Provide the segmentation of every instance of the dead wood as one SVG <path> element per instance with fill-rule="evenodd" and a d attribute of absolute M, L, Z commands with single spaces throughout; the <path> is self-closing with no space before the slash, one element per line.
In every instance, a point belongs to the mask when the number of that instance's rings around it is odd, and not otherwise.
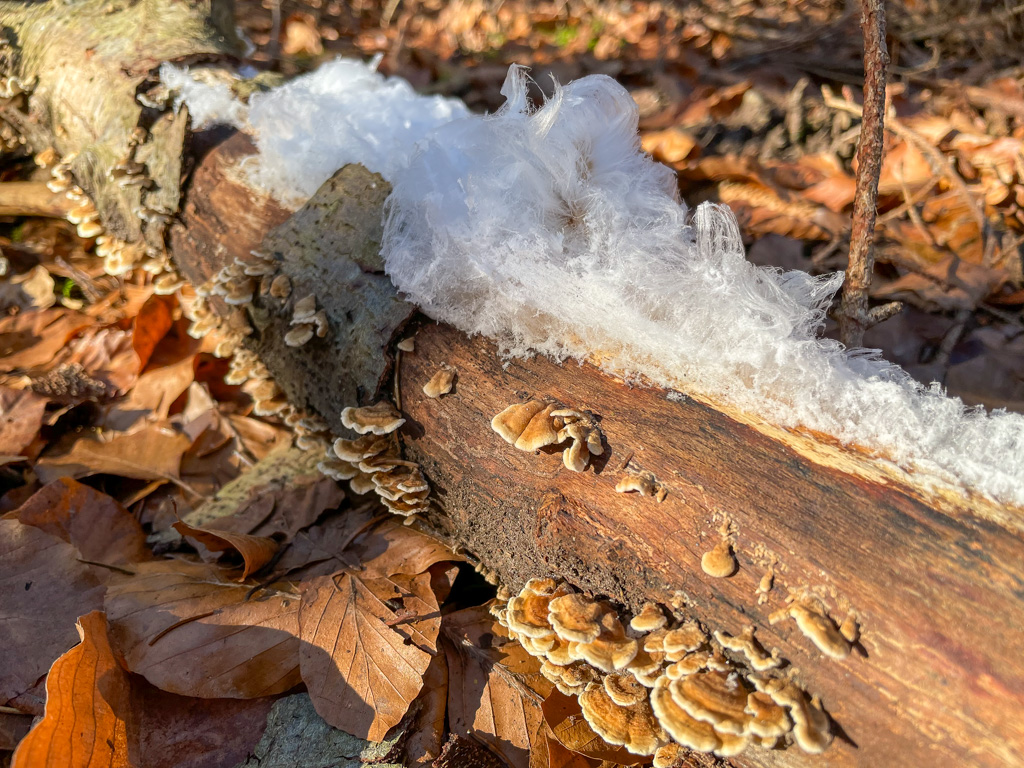
<path fill-rule="evenodd" d="M 674 400 L 656 388 L 631 388 L 588 365 L 559 365 L 545 359 L 503 361 L 490 342 L 420 318 L 406 324 L 409 309 L 388 286 L 367 246 L 379 242 L 378 220 L 368 212 L 384 196 L 374 176 L 351 167 L 341 171 L 292 219 L 269 200 L 256 201 L 234 169 L 249 149 L 236 135 L 207 154 L 195 169 L 181 223 L 172 233 L 172 250 L 182 269 L 197 283 L 252 249 L 277 256 L 283 271 L 315 293 L 330 320 L 331 334 L 297 349 L 280 344 L 289 311 L 263 296 L 254 299 L 252 344 L 296 404 L 317 411 L 341 435 L 340 408 L 385 396 L 396 383 L 407 422 L 401 433 L 405 456 L 420 463 L 431 484 L 435 507 L 426 520 L 514 590 L 530 577 L 552 574 L 636 610 L 648 599 L 735 635 L 752 624 L 765 647 L 778 649 L 800 682 L 823 701 L 841 736 L 826 754 L 829 766 L 903 764 L 919 760 L 931 765 L 999 765 L 1024 755 L 1024 728 L 1005 713 L 1024 700 L 1021 669 L 1024 569 L 1021 511 L 924 488 L 924 479 L 895 474 L 865 456 L 816 436 L 772 428 L 742 414 L 689 398 Z M 605 453 L 584 473 L 567 472 L 558 453 L 516 451 L 491 431 L 490 418 L 508 405 L 536 396 L 593 413 L 605 436 Z M 795 595 L 819 599 L 837 623 L 854 616 L 862 632 L 853 654 L 839 662 L 826 657 L 788 620 L 771 624 L 769 617 Z M 711 579 L 700 568 L 700 557 L 724 537 L 731 540 L 740 568 L 730 579 Z M 796 751 L 749 750 L 731 761 L 738 765 L 812 765 L 822 760 Z M 669 491 L 666 500 L 614 492 L 617 481 L 631 471 L 648 471 Z M 435 400 L 421 390 L 442 364 L 458 370 L 453 392 Z M 393 343 L 415 332 L 415 347 L 392 372 Z M 346 353 L 354 306 L 368 323 Z M 769 569 L 775 574 L 773 587 L 759 603 L 758 588 Z"/>

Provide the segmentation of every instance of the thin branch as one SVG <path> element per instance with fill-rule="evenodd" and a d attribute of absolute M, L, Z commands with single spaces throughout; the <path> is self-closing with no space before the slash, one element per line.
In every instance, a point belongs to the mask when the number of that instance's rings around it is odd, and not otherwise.
<path fill-rule="evenodd" d="M 864 56 L 865 78 L 861 133 L 857 155 L 858 164 L 849 258 L 838 317 L 841 341 L 848 347 L 862 346 L 864 333 L 871 325 L 899 311 L 899 306 L 888 305 L 869 312 L 868 296 L 874 265 L 874 241 L 878 188 L 883 153 L 886 75 L 889 59 L 886 47 L 885 0 L 862 0 L 862 15 L 861 22 L 865 48 Z"/>

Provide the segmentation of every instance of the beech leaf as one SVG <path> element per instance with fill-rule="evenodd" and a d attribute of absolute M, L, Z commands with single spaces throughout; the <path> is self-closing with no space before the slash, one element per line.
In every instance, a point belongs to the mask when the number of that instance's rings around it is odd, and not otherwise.
<path fill-rule="evenodd" d="M 15 519 L 0 519 L 0 589 L 3 619 L 0 623 L 0 645 L 3 661 L 0 665 L 0 703 L 4 703 L 31 689 L 57 658 L 75 644 L 74 620 L 83 613 L 102 607 L 104 588 L 91 568 L 78 560 L 79 554 L 74 546 L 39 529 L 22 523 Z"/>
<path fill-rule="evenodd" d="M 486 606 L 463 609 L 445 616 L 442 622 L 443 644 L 449 667 L 449 725 L 452 732 L 460 736 L 477 739 L 515 768 L 548 768 L 548 732 L 541 706 L 553 686 L 539 674 L 540 662 L 527 654 L 521 645 L 509 639 L 507 631 L 491 617 Z"/>
<path fill-rule="evenodd" d="M 410 631 L 400 632 L 395 624 L 405 618 L 386 604 L 402 595 L 394 583 L 383 579 L 362 579 L 350 574 L 318 577 L 310 582 L 303 597 L 299 620 L 302 642 L 300 654 L 302 674 L 317 712 L 329 723 L 361 738 L 379 742 L 389 730 L 400 722 L 423 686 L 423 677 L 432 656 L 406 638 L 421 633 Z"/>
<path fill-rule="evenodd" d="M 149 551 L 145 543 L 145 535 L 138 521 L 116 500 L 90 487 L 69 478 L 61 478 L 48 484 L 34 494 L 10 515 L 23 523 L 40 529 L 75 546 L 83 559 L 97 563 L 110 564 L 134 563 L 149 559 Z"/>
<path fill-rule="evenodd" d="M 114 576 L 108 588 L 106 607 L 114 642 L 124 655 L 129 668 L 165 691 L 204 698 L 251 698 L 281 693 L 300 683 L 298 667 L 298 596 L 267 589 L 246 600 L 250 587 L 226 580 L 226 570 L 212 565 L 173 560 L 139 564 L 136 576 Z"/>
<path fill-rule="evenodd" d="M 215 531 L 192 526 L 180 521 L 172 525 L 180 533 L 196 540 L 209 550 L 215 552 L 234 550 L 244 559 L 244 570 L 239 580 L 244 581 L 250 574 L 259 570 L 273 558 L 279 547 L 278 543 L 271 538 L 224 531 Z"/>
<path fill-rule="evenodd" d="M 130 691 L 128 678 L 115 657 L 108 638 L 106 621 L 103 612 L 93 611 L 81 617 L 77 624 L 81 642 L 54 662 L 47 677 L 47 698 L 44 716 L 19 745 L 14 754 L 12 768 L 129 768 L 126 720 L 129 711 Z"/>

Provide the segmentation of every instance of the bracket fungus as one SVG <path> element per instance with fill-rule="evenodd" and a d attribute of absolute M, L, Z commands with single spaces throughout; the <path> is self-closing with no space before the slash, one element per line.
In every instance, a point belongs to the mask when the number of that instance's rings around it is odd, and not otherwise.
<path fill-rule="evenodd" d="M 623 746 L 631 754 L 650 755 L 668 741 L 668 736 L 655 717 L 647 698 L 646 689 L 642 689 L 642 697 L 632 704 L 626 706 L 618 704 L 612 699 L 603 685 L 591 682 L 579 696 L 579 701 L 584 717 L 596 733 L 611 745 Z"/>
<path fill-rule="evenodd" d="M 343 425 L 363 435 L 353 440 L 338 438 L 327 450 L 325 458 L 318 466 L 323 473 L 335 479 L 348 481 L 352 492 L 361 495 L 374 491 L 391 512 L 406 517 L 425 511 L 429 505 L 430 488 L 417 463 L 400 458 L 397 441 L 389 435 L 399 428 L 405 421 L 390 403 L 382 402 L 375 405 L 359 408 L 349 407 L 342 410 Z M 327 426 L 317 423 L 310 426 Z"/>
<path fill-rule="evenodd" d="M 342 410 L 341 419 L 344 426 L 360 434 L 386 435 L 395 431 L 405 423 L 405 419 L 401 417 L 393 405 L 387 402 L 381 402 L 370 406 L 360 407 L 347 407 Z"/>
<path fill-rule="evenodd" d="M 504 595 L 505 602 L 492 605 L 492 613 L 526 651 L 541 660 L 541 673 L 564 694 L 577 696 L 586 721 L 608 744 L 621 745 L 634 754 L 655 755 L 655 765 L 672 766 L 685 748 L 731 757 L 754 744 L 764 748 L 785 747 L 795 742 L 802 750 L 818 754 L 831 742 L 830 721 L 819 703 L 776 669 L 782 661 L 766 654 L 754 640 L 752 629 L 735 637 L 719 631 L 710 636 L 693 620 L 678 624 L 653 604 L 646 604 L 636 616 L 624 617 L 609 603 L 572 590 L 566 583 L 550 578 L 531 579 L 517 595 Z M 722 649 L 735 651 L 740 658 L 727 658 Z"/>
<path fill-rule="evenodd" d="M 797 601 L 774 613 L 769 618 L 769 623 L 774 624 L 788 617 L 793 618 L 801 632 L 825 655 L 836 660 L 843 660 L 849 656 L 852 644 L 842 633 L 831 618 L 827 616 L 822 608 L 809 602 Z"/>
<path fill-rule="evenodd" d="M 437 399 L 451 392 L 456 376 L 456 370 L 450 366 L 444 365 L 439 369 L 423 387 L 423 392 L 428 398 Z"/>
<path fill-rule="evenodd" d="M 733 554 L 731 544 L 724 539 L 712 549 L 704 553 L 701 558 L 701 568 L 706 574 L 715 578 L 726 578 L 733 575 L 738 568 L 738 564 Z"/>
<path fill-rule="evenodd" d="M 506 441 L 519 450 L 533 452 L 549 445 L 556 445 L 571 441 L 562 453 L 564 466 L 571 471 L 583 472 L 589 464 L 591 455 L 601 455 L 603 451 L 601 431 L 590 417 L 578 411 L 539 400 L 532 400 L 526 403 L 512 404 L 491 419 L 491 428 Z"/>

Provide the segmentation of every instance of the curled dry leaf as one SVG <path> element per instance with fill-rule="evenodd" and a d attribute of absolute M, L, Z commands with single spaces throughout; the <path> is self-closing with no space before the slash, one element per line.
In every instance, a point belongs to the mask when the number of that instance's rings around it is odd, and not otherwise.
<path fill-rule="evenodd" d="M 79 561 L 79 553 L 71 544 L 15 519 L 0 519 L 0 592 L 3 596 L 3 619 L 0 623 L 0 647 L 4 656 L 0 668 L 0 703 L 6 702 L 31 689 L 46 672 L 55 659 L 75 644 L 74 621 L 81 613 L 102 608 L 104 588 L 94 570 Z"/>
<path fill-rule="evenodd" d="M 553 686 L 539 674 L 540 662 L 531 656 L 517 643 L 509 641 L 507 631 L 490 616 L 486 605 L 462 610 L 445 616 L 442 622 L 443 645 L 449 668 L 449 728 L 456 735 L 474 739 L 486 745 L 514 768 L 538 768 L 548 765 L 547 730 L 541 705 Z"/>
<path fill-rule="evenodd" d="M 303 597 L 299 620 L 302 642 L 300 655 L 302 674 L 317 712 L 329 723 L 361 738 L 380 741 L 388 730 L 400 722 L 423 686 L 423 677 L 432 656 L 419 644 L 436 641 L 438 625 L 433 628 L 433 639 L 413 625 L 406 628 L 402 623 L 423 614 L 415 610 L 430 599 L 422 590 L 410 601 L 392 581 L 384 579 L 362 579 L 350 574 L 320 577 L 310 582 Z M 390 607 L 400 598 L 406 606 L 398 612 Z M 436 600 L 431 611 L 437 611 Z"/>
<path fill-rule="evenodd" d="M 149 559 L 149 551 L 145 543 L 145 535 L 137 520 L 113 498 L 69 478 L 61 478 L 48 484 L 34 494 L 18 509 L 9 515 L 25 524 L 33 526 L 73 545 L 84 560 L 111 565 L 133 563 Z"/>
<path fill-rule="evenodd" d="M 300 682 L 298 667 L 298 596 L 269 589 L 246 601 L 249 586 L 228 581 L 224 569 L 204 564 L 169 560 L 138 565 L 136 576 L 114 577 L 108 588 L 106 607 L 112 638 L 125 657 L 129 669 L 141 675 L 161 689 L 182 695 L 206 698 L 251 698 L 284 692 Z"/>
<path fill-rule="evenodd" d="M 243 574 L 237 579 L 242 582 L 252 573 L 258 571 L 272 559 L 280 547 L 277 542 L 269 537 L 255 536 L 227 531 L 217 531 L 191 526 L 179 520 L 172 526 L 180 533 L 197 541 L 212 552 L 235 551 L 242 557 L 244 564 Z"/>
<path fill-rule="evenodd" d="M 128 756 L 126 718 L 129 710 L 130 686 L 128 677 L 117 661 L 108 638 L 106 621 L 103 612 L 93 611 L 81 617 L 77 625 L 81 642 L 54 662 L 47 677 L 47 702 L 44 716 L 20 744 L 14 754 L 12 768 L 128 768 L 131 764 Z"/>

